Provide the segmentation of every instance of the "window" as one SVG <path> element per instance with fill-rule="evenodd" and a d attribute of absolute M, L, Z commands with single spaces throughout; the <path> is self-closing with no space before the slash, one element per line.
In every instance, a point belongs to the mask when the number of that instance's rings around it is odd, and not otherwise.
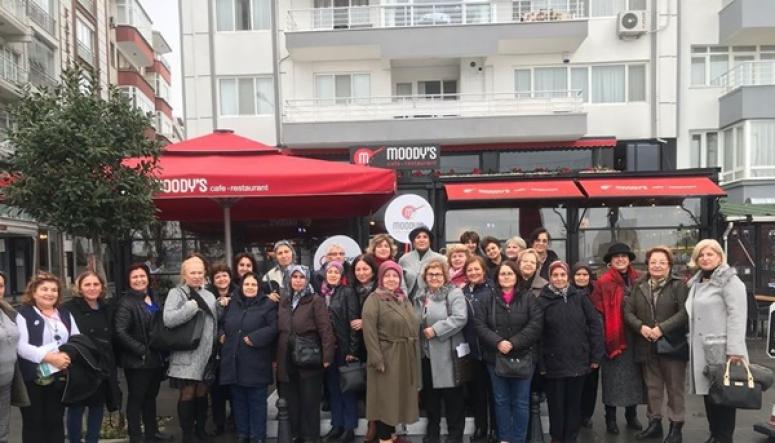
<path fill-rule="evenodd" d="M 723 148 L 724 152 L 723 157 L 723 171 L 724 181 L 732 180 L 734 167 L 734 131 L 732 127 L 723 131 Z"/>
<path fill-rule="evenodd" d="M 631 143 L 627 145 L 627 171 L 656 171 L 661 170 L 661 146 L 657 144 L 645 143 Z"/>
<path fill-rule="evenodd" d="M 439 168 L 442 173 L 454 173 L 458 174 L 463 173 L 470 173 L 475 169 L 480 169 L 480 156 L 477 154 L 461 154 L 459 155 L 442 155 L 440 158 L 440 166 Z"/>
<path fill-rule="evenodd" d="M 695 132 L 691 134 L 691 141 L 690 162 L 689 167 L 693 168 L 698 167 L 717 167 L 719 163 L 718 158 L 718 133 L 714 131 L 708 132 Z"/>
<path fill-rule="evenodd" d="M 270 0 L 215 0 L 216 4 L 216 22 L 218 31 L 237 31 L 268 30 L 270 27 L 271 14 L 270 7 Z"/>
<path fill-rule="evenodd" d="M 701 163 L 702 135 L 700 134 L 693 134 L 691 137 L 690 160 L 689 165 L 690 168 L 696 168 L 700 167 Z"/>
<path fill-rule="evenodd" d="M 412 96 L 412 83 L 410 82 L 399 82 L 401 83 L 396 83 L 396 88 L 395 95 L 398 96 Z"/>
<path fill-rule="evenodd" d="M 518 172 L 545 171 L 558 171 L 565 168 L 569 168 L 573 170 L 582 170 L 591 168 L 593 163 L 592 156 L 592 150 L 577 149 L 579 150 L 535 151 L 524 151 L 504 152 L 499 154 L 499 172 Z"/>
<path fill-rule="evenodd" d="M 417 85 L 418 87 L 418 95 L 436 99 L 443 97 L 444 100 L 453 100 L 457 99 L 457 80 L 433 80 L 431 81 L 418 81 Z"/>
<path fill-rule="evenodd" d="M 76 31 L 77 51 L 80 57 L 91 64 L 94 64 L 94 30 L 89 27 L 86 23 L 79 18 L 76 18 Z"/>
<path fill-rule="evenodd" d="M 219 79 L 219 88 L 220 114 L 224 116 L 249 115 L 268 115 L 274 113 L 274 95 L 272 79 L 269 77 L 243 77 L 239 78 L 223 78 Z"/>
<path fill-rule="evenodd" d="M 590 15 L 595 16 L 615 16 L 621 11 L 626 9 L 628 5 L 627 0 L 590 0 Z M 631 0 L 633 3 L 637 3 L 637 0 Z"/>
<path fill-rule="evenodd" d="M 615 66 L 592 66 L 592 103 L 609 103 L 624 102 L 625 82 L 625 72 L 623 64 Z"/>
<path fill-rule="evenodd" d="M 581 68 L 571 68 L 571 87 L 572 93 L 576 94 L 580 93 L 583 99 L 583 102 L 588 102 L 589 97 L 588 78 L 588 67 L 583 67 Z"/>
<path fill-rule="evenodd" d="M 645 77 L 645 65 L 628 65 L 628 102 L 645 101 L 646 99 L 645 84 L 646 84 Z"/>
<path fill-rule="evenodd" d="M 706 161 L 707 167 L 715 167 L 719 166 L 718 155 L 718 132 L 708 132 L 706 135 Z"/>
<path fill-rule="evenodd" d="M 353 101 L 357 102 L 367 100 L 370 96 L 370 74 L 317 74 L 315 77 L 315 97 L 320 104 L 345 104 Z"/>
<path fill-rule="evenodd" d="M 751 168 L 751 176 L 756 177 L 771 177 L 775 176 L 775 149 L 772 148 L 775 146 L 775 120 L 753 120 L 749 122 L 751 139 L 750 142 Z"/>
<path fill-rule="evenodd" d="M 531 78 L 531 69 L 516 69 L 515 72 L 515 90 L 517 97 L 530 97 L 532 89 Z"/>
<path fill-rule="evenodd" d="M 536 97 L 562 97 L 567 96 L 568 82 L 567 76 L 569 70 L 565 67 L 558 67 L 556 68 L 536 68 L 534 71 L 534 88 Z"/>

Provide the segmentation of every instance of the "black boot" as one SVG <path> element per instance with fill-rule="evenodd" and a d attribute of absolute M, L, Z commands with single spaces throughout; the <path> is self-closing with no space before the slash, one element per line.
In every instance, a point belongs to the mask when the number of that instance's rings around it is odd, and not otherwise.
<path fill-rule="evenodd" d="M 633 430 L 639 431 L 643 430 L 643 426 L 639 421 L 637 417 L 637 406 L 628 406 L 625 410 L 625 416 L 627 423 L 627 428 Z"/>
<path fill-rule="evenodd" d="M 649 422 L 648 427 L 644 430 L 636 435 L 636 439 L 641 440 L 648 439 L 661 438 L 663 435 L 663 429 L 662 425 L 661 418 L 652 418 Z M 672 424 L 671 427 L 672 430 Z"/>
<path fill-rule="evenodd" d="M 195 405 L 193 400 L 187 400 L 185 401 L 179 400 L 177 404 L 178 416 L 182 433 L 182 443 L 194 443 L 194 433 L 195 411 Z"/>
<path fill-rule="evenodd" d="M 210 442 L 214 436 L 214 434 L 207 431 L 207 426 L 206 428 L 208 413 L 208 397 L 204 396 L 205 397 L 196 397 L 194 401 L 196 406 L 195 425 L 195 435 L 200 442 Z"/>
<path fill-rule="evenodd" d="M 473 434 L 470 438 L 471 441 L 480 442 L 484 441 L 487 437 L 487 432 L 485 428 L 476 428 Z"/>
<path fill-rule="evenodd" d="M 329 431 L 328 433 L 323 436 L 323 440 L 328 442 L 332 442 L 339 439 L 342 435 L 344 432 L 343 428 L 339 427 L 332 427 Z"/>
<path fill-rule="evenodd" d="M 670 425 L 669 432 L 663 443 L 682 443 L 682 428 L 684 424 L 683 422 L 672 422 L 671 420 Z"/>
<path fill-rule="evenodd" d="M 620 432 L 616 422 L 616 407 L 609 406 L 605 406 L 605 413 L 606 429 L 609 434 L 618 435 Z"/>
<path fill-rule="evenodd" d="M 355 438 L 354 430 L 350 429 L 351 430 L 344 431 L 341 436 L 339 440 L 340 443 L 350 443 L 354 442 Z"/>

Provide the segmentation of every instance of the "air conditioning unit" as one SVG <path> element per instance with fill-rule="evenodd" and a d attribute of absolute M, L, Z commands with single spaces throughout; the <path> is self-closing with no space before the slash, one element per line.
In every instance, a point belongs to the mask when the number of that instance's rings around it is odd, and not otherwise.
<path fill-rule="evenodd" d="M 637 38 L 647 32 L 647 16 L 646 11 L 638 10 L 631 10 L 629 11 L 623 11 L 618 14 L 617 21 L 617 31 L 619 38 Z"/>

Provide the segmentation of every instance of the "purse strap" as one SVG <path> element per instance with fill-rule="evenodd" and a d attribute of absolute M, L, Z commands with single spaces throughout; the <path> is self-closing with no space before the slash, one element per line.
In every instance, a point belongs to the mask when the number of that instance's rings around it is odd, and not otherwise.
<path fill-rule="evenodd" d="M 742 362 L 747 374 L 747 384 L 749 389 L 754 389 L 754 380 L 749 365 L 743 358 Z M 729 387 L 731 383 L 730 376 L 731 359 L 727 359 L 726 366 L 724 374 L 723 383 L 724 386 Z"/>

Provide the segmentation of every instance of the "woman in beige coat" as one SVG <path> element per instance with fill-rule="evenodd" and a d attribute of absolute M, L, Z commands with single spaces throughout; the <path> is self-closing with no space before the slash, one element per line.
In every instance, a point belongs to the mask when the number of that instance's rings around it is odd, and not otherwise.
<path fill-rule="evenodd" d="M 390 442 L 396 426 L 400 423 L 412 423 L 418 420 L 418 410 L 417 397 L 419 378 L 417 363 L 417 346 L 419 323 L 411 304 L 401 289 L 402 268 L 393 261 L 387 261 L 380 265 L 378 273 L 378 288 L 365 302 L 362 313 L 364 340 L 368 357 L 366 412 L 367 418 L 376 422 L 376 436 L 382 442 Z"/>

